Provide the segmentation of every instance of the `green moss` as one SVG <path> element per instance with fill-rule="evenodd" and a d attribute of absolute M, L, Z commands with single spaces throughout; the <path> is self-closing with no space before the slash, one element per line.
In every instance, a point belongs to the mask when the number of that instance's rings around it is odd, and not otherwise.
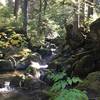
<path fill-rule="evenodd" d="M 87 91 L 90 90 L 89 93 L 92 94 L 94 93 L 94 95 L 98 95 L 99 94 L 100 96 L 100 71 L 96 72 L 94 72 L 89 74 L 86 78 L 86 79 L 83 80 L 83 83 L 80 83 L 76 88 L 78 89 Z M 92 91 L 91 92 L 91 90 L 92 90 Z"/>

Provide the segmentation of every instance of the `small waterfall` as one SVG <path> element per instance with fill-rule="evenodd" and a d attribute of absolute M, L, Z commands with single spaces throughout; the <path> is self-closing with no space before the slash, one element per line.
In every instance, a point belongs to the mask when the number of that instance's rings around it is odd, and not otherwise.
<path fill-rule="evenodd" d="M 4 86 L 3 88 L 0 88 L 0 92 L 2 93 L 6 93 L 14 91 L 15 89 L 10 87 L 10 82 L 9 81 L 5 81 Z"/>
<path fill-rule="evenodd" d="M 33 57 L 36 59 L 38 58 L 38 60 L 32 60 L 31 59 L 31 64 L 28 66 L 34 69 L 35 70 L 35 74 L 34 77 L 40 79 L 44 77 L 45 77 L 46 74 L 48 70 L 47 67 L 48 69 L 48 64 L 56 54 L 57 46 L 56 45 L 51 43 L 47 43 L 45 48 L 43 48 L 39 49 L 38 53 L 41 55 L 38 55 L 34 54 L 38 57 Z M 33 77 L 31 76 L 33 75 L 29 74 L 30 77 Z"/>
<path fill-rule="evenodd" d="M 39 62 L 35 62 L 31 61 L 31 63 L 30 67 L 34 69 L 35 69 L 35 73 L 34 77 L 37 78 L 39 78 L 43 75 L 44 71 L 43 69 L 47 68 L 49 66 L 47 64 L 43 65 L 42 66 Z"/>

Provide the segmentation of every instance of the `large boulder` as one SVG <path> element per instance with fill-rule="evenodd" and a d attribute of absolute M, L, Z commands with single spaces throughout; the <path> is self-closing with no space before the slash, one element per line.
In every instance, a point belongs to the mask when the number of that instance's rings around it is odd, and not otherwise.
<path fill-rule="evenodd" d="M 4 58 L 4 54 L 1 50 L 0 52 L 0 59 L 3 59 Z"/>
<path fill-rule="evenodd" d="M 10 86 L 16 88 L 17 90 L 17 92 L 16 93 L 12 93 L 9 97 L 10 98 L 6 100 L 15 100 L 15 98 L 18 98 L 16 100 L 49 100 L 49 95 L 47 89 L 48 91 L 48 85 L 44 82 L 38 79 L 33 78 L 35 79 L 33 79 L 28 77 L 25 79 L 20 78 L 22 77 L 17 76 L 13 78 L 10 83 Z"/>
<path fill-rule="evenodd" d="M 74 62 L 73 67 L 74 67 L 73 74 L 76 75 L 80 76 L 81 77 L 86 77 L 88 74 L 89 73 L 94 71 L 95 67 L 94 62 L 94 58 L 90 55 L 86 55 L 84 56 L 78 60 Z"/>
<path fill-rule="evenodd" d="M 86 91 L 88 96 L 90 97 L 88 98 L 92 98 L 100 97 L 100 71 L 95 72 L 91 73 L 86 77 L 87 78 L 83 80 L 83 83 L 81 83 L 75 88 Z M 94 100 L 95 99 L 93 99 L 93 100 Z M 98 98 L 98 100 L 99 100 L 99 99 Z"/>
<path fill-rule="evenodd" d="M 20 87 L 21 84 L 20 84 L 22 80 L 22 77 L 16 76 L 12 78 L 10 82 L 10 86 L 13 88 L 18 87 Z"/>
<path fill-rule="evenodd" d="M 40 90 L 44 90 L 48 89 L 48 85 L 44 82 L 39 79 L 38 79 L 34 77 L 26 76 L 24 74 L 21 76 L 16 76 L 11 79 L 10 84 L 11 87 L 16 87 L 14 88 L 18 87 L 22 87 L 23 91 L 24 90 L 34 91 L 39 89 Z"/>
<path fill-rule="evenodd" d="M 37 62 L 41 62 L 41 55 L 38 53 L 34 53 L 32 54 L 31 54 L 26 57 L 24 57 L 17 62 L 16 69 L 18 70 L 22 70 L 27 68 L 27 66 L 28 68 L 31 63 L 31 61 Z"/>

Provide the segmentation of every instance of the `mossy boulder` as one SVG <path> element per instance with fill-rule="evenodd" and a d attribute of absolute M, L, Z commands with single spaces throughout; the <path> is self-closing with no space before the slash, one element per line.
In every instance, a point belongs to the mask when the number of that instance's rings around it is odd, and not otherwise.
<path fill-rule="evenodd" d="M 93 72 L 89 74 L 86 78 L 86 79 L 83 80 L 83 83 L 80 83 L 76 88 L 78 89 L 87 91 L 87 96 L 88 94 L 89 98 L 93 98 L 100 97 L 100 71 L 96 71 L 98 72 Z M 98 98 L 98 100 L 99 100 L 99 99 Z"/>
<path fill-rule="evenodd" d="M 81 77 L 84 77 L 88 75 L 88 73 L 92 72 L 94 69 L 95 68 L 94 61 L 93 57 L 91 55 L 88 55 L 84 56 L 78 60 L 74 62 L 76 63 L 73 64 L 74 70 L 73 71 L 74 75 L 77 75 Z"/>

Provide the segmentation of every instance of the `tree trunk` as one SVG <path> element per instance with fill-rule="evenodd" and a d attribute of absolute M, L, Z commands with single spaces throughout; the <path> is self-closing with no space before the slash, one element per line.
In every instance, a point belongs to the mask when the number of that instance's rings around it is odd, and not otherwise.
<path fill-rule="evenodd" d="M 16 18 L 17 21 L 18 14 L 19 4 L 19 0 L 15 0 L 15 4 L 14 11 L 14 15 Z"/>
<path fill-rule="evenodd" d="M 23 16 L 23 31 L 26 33 L 24 33 L 27 38 L 27 30 L 28 18 L 28 0 L 24 0 L 23 5 L 23 10 L 22 8 Z"/>
<path fill-rule="evenodd" d="M 84 21 L 85 17 L 85 11 L 84 13 L 85 8 L 84 10 L 85 6 L 85 0 L 82 0 L 80 7 L 81 8 L 80 13 L 80 24 L 82 25 Z"/>
<path fill-rule="evenodd" d="M 45 12 L 47 7 L 47 0 L 44 0 L 44 14 L 45 16 Z"/>
<path fill-rule="evenodd" d="M 28 28 L 27 30 L 28 24 L 28 3 L 29 1 L 28 0 L 24 0 L 23 3 L 22 7 L 23 17 L 23 29 L 24 35 L 28 44 L 27 43 L 28 48 L 32 50 L 32 44 L 29 37 L 28 36 Z"/>
<path fill-rule="evenodd" d="M 73 29 L 76 34 L 78 31 L 79 20 L 78 9 L 78 0 L 77 0 L 77 4 L 75 4 L 74 11 L 74 12 L 73 25 Z"/>
<path fill-rule="evenodd" d="M 38 28 L 38 33 L 41 34 L 42 32 L 42 28 L 41 30 L 42 26 L 41 28 L 42 22 L 42 0 L 39 0 L 40 4 L 39 10 L 39 14 L 38 25 L 37 30 Z"/>
<path fill-rule="evenodd" d="M 89 19 L 92 15 L 93 17 L 93 0 L 89 0 L 88 13 L 88 17 Z"/>

